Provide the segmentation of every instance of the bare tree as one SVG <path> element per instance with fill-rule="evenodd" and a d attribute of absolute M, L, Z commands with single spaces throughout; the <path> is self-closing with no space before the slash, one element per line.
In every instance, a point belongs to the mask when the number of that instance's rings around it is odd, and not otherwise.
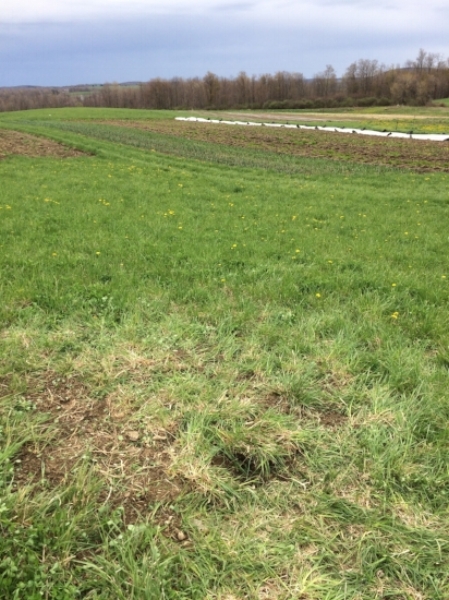
<path fill-rule="evenodd" d="M 220 81 L 216 75 L 209 71 L 204 77 L 203 80 L 207 102 L 208 106 L 216 106 L 217 101 L 220 90 Z"/>

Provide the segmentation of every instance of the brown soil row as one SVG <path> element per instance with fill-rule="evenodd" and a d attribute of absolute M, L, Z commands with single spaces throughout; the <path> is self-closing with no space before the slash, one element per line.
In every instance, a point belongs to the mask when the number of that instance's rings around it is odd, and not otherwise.
<path fill-rule="evenodd" d="M 407 139 L 396 139 L 366 136 L 359 134 L 354 134 L 294 129 L 273 129 L 266 127 L 254 127 L 234 126 L 204 123 L 195 123 L 171 120 L 158 120 L 149 122 L 141 122 L 107 121 L 108 124 L 140 129 L 152 132 L 171 135 L 192 140 L 201 141 L 295 156 L 321 158 L 374 165 L 411 169 L 418 171 L 449 171 L 449 142 L 435 142 Z"/>
<path fill-rule="evenodd" d="M 64 158 L 81 156 L 85 153 L 48 139 L 20 132 L 9 130 L 0 130 L 0 159 L 13 155 L 19 155 L 31 157 L 57 157 Z"/>

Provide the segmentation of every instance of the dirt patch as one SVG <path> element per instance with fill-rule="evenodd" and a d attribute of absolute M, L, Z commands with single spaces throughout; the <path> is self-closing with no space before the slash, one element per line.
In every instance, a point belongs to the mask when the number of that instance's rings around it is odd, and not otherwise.
<path fill-rule="evenodd" d="M 0 378 L 0 399 L 4 397 L 6 397 L 10 390 L 10 385 L 11 377 L 9 376 L 3 376 L 1 377 Z"/>
<path fill-rule="evenodd" d="M 319 424 L 328 429 L 334 429 L 345 426 L 348 421 L 348 417 L 337 409 L 330 406 L 324 406 L 319 408 L 306 406 L 292 403 L 290 399 L 281 393 L 274 391 L 266 395 L 262 400 L 263 406 L 269 409 L 273 409 L 283 414 L 294 415 L 300 420 L 308 421 L 312 421 Z"/>
<path fill-rule="evenodd" d="M 284 456 L 281 461 L 268 461 L 262 469 L 260 462 L 256 459 L 243 452 L 236 452 L 229 456 L 221 452 L 215 455 L 211 462 L 211 466 L 221 468 L 227 470 L 233 478 L 240 482 L 251 483 L 255 485 L 265 485 L 267 482 L 276 480 L 281 481 L 288 481 L 291 477 L 291 473 L 295 466 L 297 460 L 303 455 L 300 449 L 293 447 L 289 449 L 288 455 Z"/>
<path fill-rule="evenodd" d="M 12 155 L 18 155 L 32 157 L 56 157 L 63 158 L 76 157 L 86 155 L 86 153 L 69 147 L 49 139 L 11 130 L 4 130 L 0 129 L 0 160 Z"/>
<path fill-rule="evenodd" d="M 334 410 L 326 410 L 328 411 L 323 411 L 318 414 L 320 422 L 324 427 L 329 428 L 336 428 L 342 426 L 346 424 L 348 419 L 345 415 Z"/>
<path fill-rule="evenodd" d="M 276 154 L 285 154 L 293 156 L 320 158 L 371 165 L 410 169 L 420 172 L 442 171 L 449 172 L 449 143 L 440 143 L 409 139 L 395 139 L 344 133 L 294 129 L 273 129 L 266 127 L 245 127 L 203 123 L 195 123 L 171 120 L 157 120 L 148 122 L 102 121 L 106 124 L 137 129 L 180 137 L 191 140 L 272 152 Z"/>
<path fill-rule="evenodd" d="M 50 371 L 27 382 L 26 401 L 33 404 L 38 411 L 48 415 L 47 427 L 52 434 L 52 440 L 44 446 L 27 443 L 16 458 L 15 487 L 32 483 L 41 486 L 55 488 L 73 478 L 74 469 L 83 463 L 88 464 L 105 483 L 100 500 L 116 507 L 122 507 L 125 523 L 132 523 L 155 505 L 169 504 L 186 489 L 185 483 L 178 477 L 173 477 L 169 472 L 170 457 L 168 451 L 175 438 L 175 432 L 157 429 L 150 431 L 143 431 L 128 423 L 126 414 L 116 412 L 107 398 L 97 398 L 90 393 L 88 387 L 76 377 L 62 377 Z M 162 511 L 160 517 L 168 531 L 175 531 L 177 524 L 171 519 L 166 525 L 167 513 Z"/>

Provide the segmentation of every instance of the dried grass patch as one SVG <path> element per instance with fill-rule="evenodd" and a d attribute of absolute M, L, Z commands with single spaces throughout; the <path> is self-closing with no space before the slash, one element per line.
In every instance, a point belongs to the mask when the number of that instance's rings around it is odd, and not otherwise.
<path fill-rule="evenodd" d="M 125 522 L 132 522 L 158 504 L 170 503 L 179 496 L 186 487 L 181 477 L 171 475 L 169 469 L 170 462 L 169 449 L 176 437 L 176 432 L 159 428 L 156 424 L 153 430 L 141 431 L 131 422 L 128 413 L 111 404 L 109 398 L 95 397 L 86 384 L 75 375 L 63 377 L 53 372 L 47 372 L 28 379 L 27 390 L 23 395 L 26 402 L 32 403 L 37 411 L 48 415 L 46 426 L 51 439 L 44 444 L 36 442 L 25 444 L 17 457 L 15 476 L 15 488 L 31 483 L 46 487 L 56 488 L 72 478 L 74 470 L 82 463 L 88 463 L 105 484 L 103 500 L 110 502 L 112 506 L 123 507 Z M 163 521 L 167 520 L 166 515 L 162 515 Z"/>

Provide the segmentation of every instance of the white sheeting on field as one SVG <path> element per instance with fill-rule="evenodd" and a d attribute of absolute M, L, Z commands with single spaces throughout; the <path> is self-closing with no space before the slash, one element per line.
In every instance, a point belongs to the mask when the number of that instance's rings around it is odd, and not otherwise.
<path fill-rule="evenodd" d="M 367 135 L 385 137 L 420 140 L 435 141 L 449 141 L 449 134 L 423 134 L 392 132 L 382 132 L 373 130 L 320 126 L 311 126 L 295 124 L 269 123 L 242 121 L 231 121 L 212 119 L 208 119 L 197 117 L 176 117 L 175 120 L 183 121 L 207 123 L 214 124 L 219 124 L 247 126 L 268 127 L 293 129 L 314 130 L 332 132 Z"/>

